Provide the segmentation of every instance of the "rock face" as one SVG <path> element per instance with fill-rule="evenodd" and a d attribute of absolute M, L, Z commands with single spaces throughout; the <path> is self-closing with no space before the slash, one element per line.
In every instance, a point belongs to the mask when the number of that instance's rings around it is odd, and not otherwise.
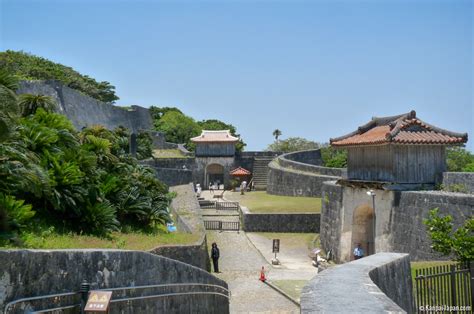
<path fill-rule="evenodd" d="M 362 259 L 330 268 L 315 276 L 303 289 L 301 297 L 301 313 L 397 313 L 412 312 L 412 288 L 410 270 L 410 262 L 408 254 L 392 253 L 379 253 Z"/>
<path fill-rule="evenodd" d="M 132 251 L 110 250 L 6 250 L 0 252 L 1 267 L 0 274 L 0 311 L 3 312 L 7 303 L 21 298 L 69 292 L 78 292 L 84 279 L 91 284 L 91 290 L 150 285 L 169 285 L 164 287 L 128 290 L 119 289 L 113 292 L 112 300 L 131 296 L 136 297 L 157 294 L 176 294 L 166 297 L 150 298 L 127 302 L 117 302 L 111 304 L 111 313 L 166 313 L 175 312 L 228 313 L 228 300 L 225 296 L 227 287 L 226 283 L 203 270 L 174 260 L 144 252 Z M 80 296 L 76 294 L 68 298 L 50 299 L 39 302 L 46 307 L 75 304 L 79 301 Z M 12 313 L 22 313 L 26 309 L 32 310 L 39 305 L 33 303 L 29 305 L 19 304 L 14 307 Z M 209 284 L 216 285 L 213 290 L 203 286 L 168 286 L 172 284 Z M 202 292 L 204 291 L 218 292 L 219 294 L 182 294 L 186 292 Z"/>
<path fill-rule="evenodd" d="M 49 96 L 56 100 L 58 106 L 57 111 L 67 116 L 78 130 L 91 125 L 102 125 L 109 129 L 113 129 L 119 126 L 123 126 L 135 132 L 142 130 L 152 130 L 152 120 L 148 109 L 137 106 L 133 106 L 129 109 L 122 108 L 96 100 L 78 91 L 63 85 L 56 81 L 49 80 L 47 81 L 25 81 L 21 82 L 20 87 L 17 91 L 18 94 L 41 94 Z"/>

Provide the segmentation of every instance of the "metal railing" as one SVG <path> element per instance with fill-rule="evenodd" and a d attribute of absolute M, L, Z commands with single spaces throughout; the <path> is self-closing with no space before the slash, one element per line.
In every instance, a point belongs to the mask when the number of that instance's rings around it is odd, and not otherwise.
<path fill-rule="evenodd" d="M 229 231 L 235 231 L 239 232 L 240 230 L 240 221 L 232 222 L 227 221 L 209 220 L 205 220 L 204 223 L 205 229 L 208 230 Z"/>
<path fill-rule="evenodd" d="M 238 202 L 223 201 L 212 201 L 202 200 L 204 201 L 199 201 L 199 202 L 201 209 L 206 209 L 227 210 L 234 210 L 238 211 L 240 208 L 240 206 Z"/>
<path fill-rule="evenodd" d="M 439 312 L 468 313 L 472 313 L 474 302 L 474 262 L 471 262 L 467 265 L 458 264 L 456 265 L 444 265 L 415 270 L 415 275 L 414 286 L 415 312 L 422 313 L 435 313 L 437 308 Z"/>
<path fill-rule="evenodd" d="M 130 305 L 134 301 L 141 300 L 190 295 L 214 295 L 230 299 L 230 291 L 226 288 L 220 285 L 197 283 L 179 283 L 173 284 L 148 285 L 131 287 L 121 287 L 95 290 L 112 291 L 111 308 L 115 304 L 126 302 Z M 76 292 L 71 292 L 18 299 L 10 302 L 5 306 L 4 313 L 23 313 L 25 308 L 29 309 L 28 313 L 39 313 L 64 312 L 77 313 L 81 312 L 87 300 L 88 291 L 80 291 Z M 66 299 L 71 297 L 71 301 Z"/>

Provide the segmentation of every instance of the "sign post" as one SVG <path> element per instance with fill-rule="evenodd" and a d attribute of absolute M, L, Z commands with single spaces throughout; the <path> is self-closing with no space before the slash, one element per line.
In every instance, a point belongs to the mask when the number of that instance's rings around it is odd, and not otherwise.
<path fill-rule="evenodd" d="M 280 263 L 277 257 L 277 253 L 279 253 L 280 247 L 280 239 L 273 239 L 273 248 L 272 252 L 275 253 L 275 257 L 272 260 L 272 264 L 275 265 L 279 265 Z"/>
<path fill-rule="evenodd" d="M 108 311 L 110 300 L 112 295 L 112 291 L 91 291 L 85 307 L 84 310 L 86 313 L 91 312 L 103 312 L 108 313 Z"/>

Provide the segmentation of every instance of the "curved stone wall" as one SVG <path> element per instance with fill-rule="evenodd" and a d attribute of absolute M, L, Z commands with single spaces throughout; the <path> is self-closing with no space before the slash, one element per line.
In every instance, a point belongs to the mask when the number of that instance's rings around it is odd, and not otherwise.
<path fill-rule="evenodd" d="M 272 161 L 269 165 L 269 170 L 267 184 L 267 193 L 277 195 L 298 196 L 321 197 L 322 182 L 336 180 L 342 176 L 345 169 L 337 168 L 330 168 L 321 166 L 321 157 L 320 150 L 314 150 L 295 152 L 282 155 Z"/>
<path fill-rule="evenodd" d="M 330 268 L 316 275 L 303 289 L 301 296 L 301 313 L 396 313 L 413 312 L 412 301 L 412 287 L 409 255 L 397 253 L 379 253 L 355 261 Z"/>
<path fill-rule="evenodd" d="M 7 303 L 22 298 L 70 292 L 78 292 L 84 280 L 91 284 L 91 290 L 152 285 L 193 284 L 207 284 L 216 285 L 218 290 L 224 293 L 228 287 L 225 282 L 199 268 L 160 256 L 138 251 L 110 250 L 92 250 L 0 250 L 0 309 L 2 313 Z M 111 303 L 110 313 L 215 313 L 229 313 L 228 299 L 224 295 L 208 294 L 197 294 L 202 290 L 201 286 L 175 286 L 126 290 L 115 290 L 112 295 L 112 300 L 127 297 L 137 297 L 135 301 Z M 77 304 L 79 300 L 78 294 L 68 298 L 50 299 L 43 302 L 42 306 L 53 307 Z M 26 307 L 23 303 L 8 313 L 32 312 L 36 308 Z M 152 294 L 169 294 L 165 297 L 153 298 L 140 298 Z"/>

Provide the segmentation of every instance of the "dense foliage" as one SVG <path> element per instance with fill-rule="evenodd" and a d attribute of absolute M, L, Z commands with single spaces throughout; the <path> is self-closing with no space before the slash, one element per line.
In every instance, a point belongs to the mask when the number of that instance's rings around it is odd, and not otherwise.
<path fill-rule="evenodd" d="M 197 121 L 181 112 L 179 109 L 172 107 L 151 107 L 150 110 L 152 117 L 154 121 L 154 125 L 156 130 L 164 133 L 167 141 L 172 143 L 185 144 L 188 149 L 192 151 L 195 149 L 194 144 L 189 140 L 193 137 L 200 135 L 202 130 L 230 130 L 230 132 L 233 136 L 240 137 L 236 130 L 235 126 L 228 124 L 216 119 Z M 241 139 L 236 145 L 236 151 L 242 151 L 246 145 Z"/>
<path fill-rule="evenodd" d="M 432 248 L 436 251 L 441 253 L 444 255 L 453 255 L 457 260 L 465 262 L 474 260 L 474 218 L 472 217 L 467 218 L 462 226 L 455 230 L 452 222 L 452 218 L 450 215 L 444 216 L 440 216 L 438 207 L 430 211 L 428 219 L 423 220 L 427 227 L 428 234 L 430 235 L 432 242 Z"/>
<path fill-rule="evenodd" d="M 128 154 L 128 130 L 121 128 L 111 131 L 99 126 L 89 127 L 77 133 L 72 124 L 65 116 L 51 112 L 51 99 L 30 97 L 23 97 L 21 102 L 12 94 L 6 93 L 16 84 L 7 84 L 14 81 L 4 73 L 0 73 L 0 93 L 14 97 L 1 99 L 2 114 L 0 120 L 8 127 L 0 129 L 0 236 L 4 239 L 11 239 L 26 226 L 41 225 L 54 226 L 61 230 L 100 235 L 105 235 L 126 226 L 133 226 L 141 229 L 150 228 L 169 221 L 167 187 L 158 181 L 150 168 L 141 165 Z M 147 142 L 152 141 L 145 134 L 138 141 Z M 138 153 L 148 154 L 150 149 Z"/>
<path fill-rule="evenodd" d="M 111 103 L 119 99 L 115 93 L 115 87 L 106 81 L 98 82 L 94 79 L 86 75 L 83 75 L 71 68 L 51 61 L 44 58 L 32 55 L 24 52 L 8 50 L 4 52 L 0 52 L 0 67 L 12 74 L 21 80 L 58 80 L 67 86 L 80 91 L 87 95 L 104 102 Z"/>
<path fill-rule="evenodd" d="M 347 151 L 344 149 L 335 149 L 329 145 L 325 145 L 321 147 L 321 154 L 323 162 L 323 165 L 326 167 L 343 168 L 347 167 Z"/>
<path fill-rule="evenodd" d="M 474 172 L 474 155 L 463 147 L 451 147 L 447 149 L 447 170 L 454 172 Z"/>
<path fill-rule="evenodd" d="M 296 137 L 291 137 L 284 140 L 277 140 L 273 143 L 268 146 L 266 151 L 273 151 L 285 153 L 304 150 L 318 149 L 320 146 L 320 144 L 316 142 L 308 140 L 304 138 Z"/>

